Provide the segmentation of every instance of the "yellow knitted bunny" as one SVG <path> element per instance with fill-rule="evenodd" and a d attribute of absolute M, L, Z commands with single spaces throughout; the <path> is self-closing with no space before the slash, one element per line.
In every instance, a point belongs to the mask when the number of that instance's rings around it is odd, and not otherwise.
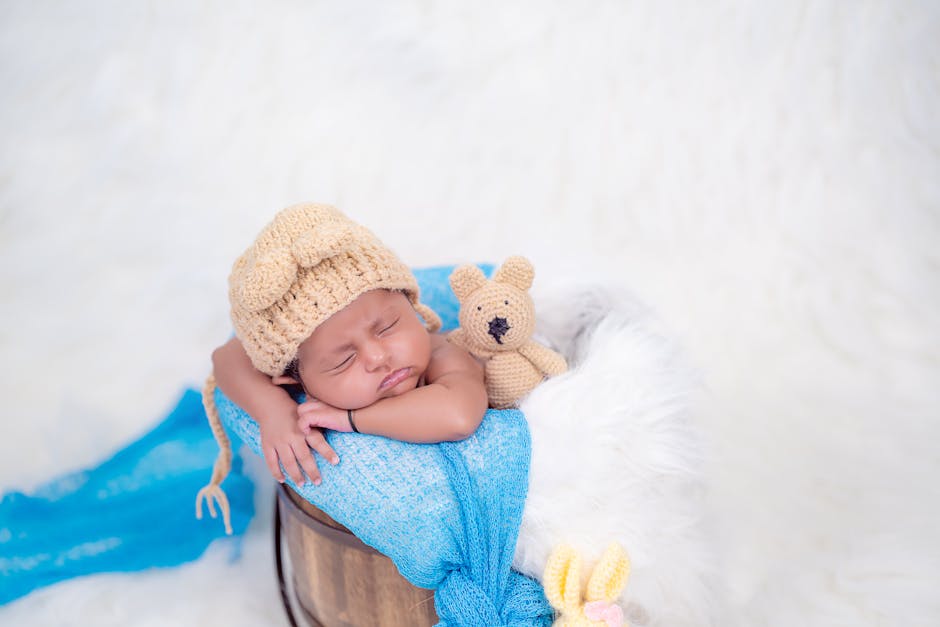
<path fill-rule="evenodd" d="M 624 625 L 623 610 L 615 602 L 625 586 L 630 570 L 629 559 L 624 549 L 619 544 L 615 543 L 610 545 L 591 573 L 583 600 L 581 592 L 581 557 L 572 547 L 565 545 L 557 546 L 550 556 L 543 575 L 543 584 L 547 598 L 558 616 L 552 627 L 620 627 Z"/>

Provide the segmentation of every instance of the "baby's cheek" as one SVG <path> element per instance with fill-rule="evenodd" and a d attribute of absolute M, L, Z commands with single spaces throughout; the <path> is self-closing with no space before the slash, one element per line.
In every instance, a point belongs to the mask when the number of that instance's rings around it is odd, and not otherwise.
<path fill-rule="evenodd" d="M 343 409 L 350 408 L 354 409 L 365 407 L 372 404 L 378 399 L 377 392 L 378 385 L 373 383 L 370 377 L 351 373 L 343 381 L 335 383 L 330 392 L 336 401 L 332 405 Z"/>
<path fill-rule="evenodd" d="M 431 339 L 429 334 L 421 328 L 421 333 L 416 333 L 408 337 L 403 346 L 403 350 L 406 351 L 412 361 L 417 363 L 426 365 L 430 358 L 431 350 Z"/>

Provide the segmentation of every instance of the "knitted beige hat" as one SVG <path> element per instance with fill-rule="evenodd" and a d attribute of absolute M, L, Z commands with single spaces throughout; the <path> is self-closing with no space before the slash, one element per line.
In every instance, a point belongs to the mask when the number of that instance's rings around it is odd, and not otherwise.
<path fill-rule="evenodd" d="M 251 247 L 235 261 L 229 280 L 231 315 L 236 333 L 256 368 L 272 376 L 281 375 L 295 357 L 299 346 L 323 322 L 364 293 L 377 289 L 401 290 L 406 295 L 431 331 L 439 330 L 441 323 L 439 317 L 429 308 L 419 302 L 419 287 L 410 269 L 370 231 L 346 217 L 334 207 L 318 204 L 299 204 L 283 210 L 265 228 Z"/>

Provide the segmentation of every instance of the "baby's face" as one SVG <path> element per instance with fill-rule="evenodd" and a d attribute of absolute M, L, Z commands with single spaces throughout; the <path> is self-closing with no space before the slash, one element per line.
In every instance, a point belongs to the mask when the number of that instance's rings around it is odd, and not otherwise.
<path fill-rule="evenodd" d="M 414 389 L 427 368 L 430 360 L 430 337 L 405 295 L 385 290 L 375 290 L 366 293 L 319 325 L 312 335 L 300 345 L 298 353 L 299 372 L 304 386 L 310 395 L 330 405 L 343 409 L 359 409 L 370 405 L 381 399 L 398 395 Z"/>

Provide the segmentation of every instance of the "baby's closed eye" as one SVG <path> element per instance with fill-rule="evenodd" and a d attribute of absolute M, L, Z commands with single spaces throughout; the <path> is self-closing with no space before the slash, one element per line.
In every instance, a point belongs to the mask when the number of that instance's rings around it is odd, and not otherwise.
<path fill-rule="evenodd" d="M 391 330 L 399 322 L 400 318 L 396 318 L 396 319 L 387 324 L 383 323 L 379 325 L 381 327 L 377 334 L 381 335 Z"/>
<path fill-rule="evenodd" d="M 344 357 L 341 362 L 329 369 L 328 372 L 338 372 L 346 366 L 352 363 L 353 358 L 355 357 L 355 353 L 353 352 Z"/>

